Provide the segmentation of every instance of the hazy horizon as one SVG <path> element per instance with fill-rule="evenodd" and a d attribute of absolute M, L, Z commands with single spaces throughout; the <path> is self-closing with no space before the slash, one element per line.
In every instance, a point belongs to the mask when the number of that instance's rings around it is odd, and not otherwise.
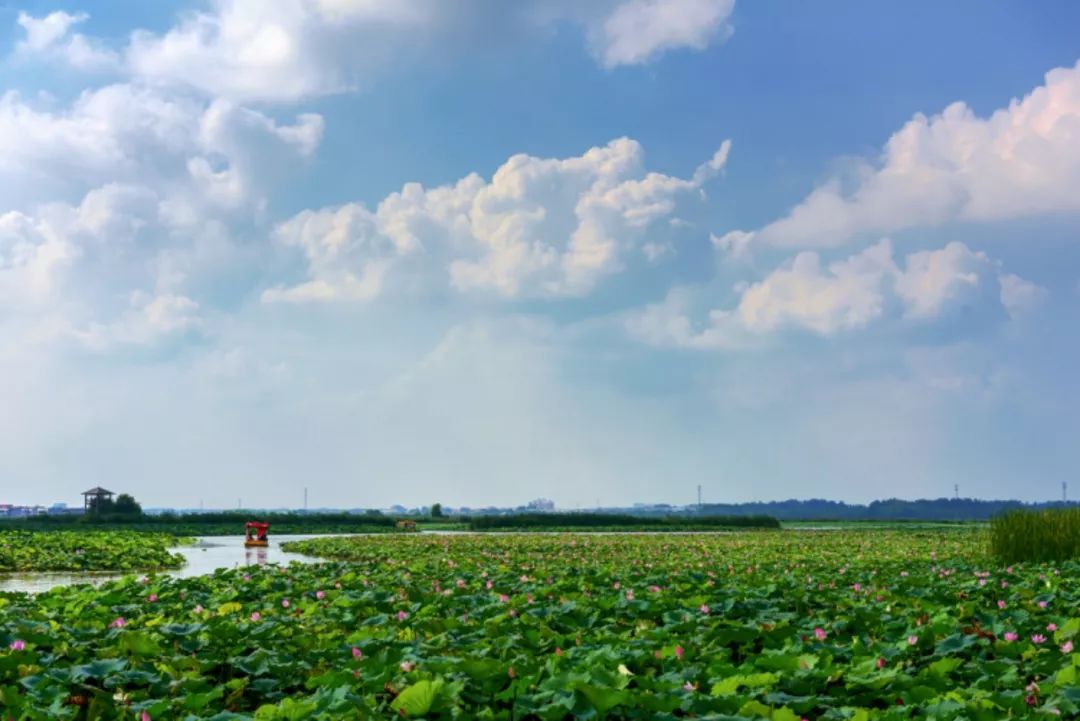
<path fill-rule="evenodd" d="M 542 496 L 568 509 L 635 499 L 679 505 L 704 500 L 932 498 L 960 495 L 1029 501 L 1055 500 L 1080 466 L 1080 67 L 1080 5 L 1068 2 L 854 2 L 830 13 L 815 4 L 717 0 L 467 0 L 452 6 L 427 0 L 113 0 L 15 0 L 0 11 L 0 503 L 81 503 L 79 492 L 96 485 L 132 493 L 147 507 L 299 506 L 306 486 L 311 507 L 518 505 Z"/>

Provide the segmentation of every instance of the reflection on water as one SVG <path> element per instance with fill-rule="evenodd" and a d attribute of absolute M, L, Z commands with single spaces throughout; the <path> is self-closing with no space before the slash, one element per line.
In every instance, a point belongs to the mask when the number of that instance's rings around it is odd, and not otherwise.
<path fill-rule="evenodd" d="M 269 547 L 249 548 L 244 547 L 244 536 L 228 536 L 198 537 L 194 545 L 178 547 L 170 550 L 185 557 L 186 563 L 182 568 L 163 572 L 168 575 L 179 577 L 189 577 L 207 574 L 219 569 L 230 569 L 244 566 L 274 563 L 285 565 L 291 562 L 314 563 L 319 559 L 281 550 L 280 544 L 288 541 L 319 537 L 310 535 L 283 535 L 271 536 Z M 49 572 L 42 573 L 0 574 L 0 591 L 41 592 L 57 586 L 84 583 L 98 585 L 133 573 Z"/>

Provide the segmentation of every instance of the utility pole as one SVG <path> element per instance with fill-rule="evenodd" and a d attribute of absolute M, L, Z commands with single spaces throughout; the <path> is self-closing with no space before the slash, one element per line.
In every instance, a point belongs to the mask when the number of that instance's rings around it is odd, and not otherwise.
<path fill-rule="evenodd" d="M 1067 482 L 1063 481 L 1062 484 L 1062 502 L 1067 504 Z"/>
<path fill-rule="evenodd" d="M 309 488 L 305 487 L 303 497 L 304 499 L 303 504 L 303 508 L 306 513 L 308 509 L 308 489 Z"/>
<path fill-rule="evenodd" d="M 698 483 L 697 490 L 697 503 L 699 511 L 702 509 L 702 486 Z"/>
<path fill-rule="evenodd" d="M 954 484 L 954 496 L 958 501 L 959 497 L 958 484 Z"/>

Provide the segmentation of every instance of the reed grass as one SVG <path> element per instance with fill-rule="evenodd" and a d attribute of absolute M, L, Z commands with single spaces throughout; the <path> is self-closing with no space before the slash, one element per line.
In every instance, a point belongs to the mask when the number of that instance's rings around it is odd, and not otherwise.
<path fill-rule="evenodd" d="M 990 527 L 992 552 L 1004 562 L 1033 561 L 1063 561 L 1080 557 L 1080 507 L 1075 507 L 1038 510 L 1017 510 L 992 518 Z"/>

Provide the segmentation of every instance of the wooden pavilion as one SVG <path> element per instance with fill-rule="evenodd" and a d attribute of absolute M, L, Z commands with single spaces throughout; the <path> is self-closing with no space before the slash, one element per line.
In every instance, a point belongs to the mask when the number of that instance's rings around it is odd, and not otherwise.
<path fill-rule="evenodd" d="M 114 493 L 99 486 L 91 489 L 82 493 L 84 497 L 84 512 L 88 513 L 95 509 L 99 508 L 100 501 L 112 501 Z"/>

